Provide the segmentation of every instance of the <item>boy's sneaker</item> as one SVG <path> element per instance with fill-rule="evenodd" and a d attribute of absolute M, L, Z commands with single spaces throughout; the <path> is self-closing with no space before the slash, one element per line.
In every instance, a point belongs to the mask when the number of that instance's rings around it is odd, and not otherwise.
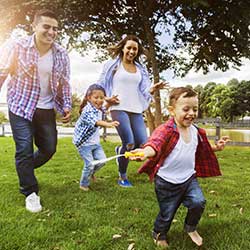
<path fill-rule="evenodd" d="M 168 244 L 167 240 L 163 237 L 159 237 L 161 236 L 160 233 L 157 233 L 153 231 L 152 234 L 154 243 L 159 247 L 162 249 L 167 249 L 168 245 Z"/>
<path fill-rule="evenodd" d="M 167 241 L 165 240 L 158 240 L 154 239 L 154 243 L 159 247 L 162 249 L 167 249 L 168 245 Z"/>
<path fill-rule="evenodd" d="M 89 187 L 87 186 L 80 186 L 80 189 L 84 191 L 89 191 Z"/>
<path fill-rule="evenodd" d="M 127 179 L 123 180 L 124 179 L 119 179 L 118 181 L 118 185 L 120 185 L 122 187 L 132 187 L 132 185 Z"/>
<path fill-rule="evenodd" d="M 26 197 L 25 201 L 26 205 L 26 209 L 31 212 L 34 213 L 40 212 L 42 209 L 42 207 L 40 203 L 40 197 L 34 192 L 32 193 L 28 196 Z"/>
<path fill-rule="evenodd" d="M 119 155 L 121 150 L 121 146 L 117 146 L 116 145 L 115 150 L 116 155 Z M 117 157 L 116 159 L 116 163 L 119 168 L 119 161 Z"/>

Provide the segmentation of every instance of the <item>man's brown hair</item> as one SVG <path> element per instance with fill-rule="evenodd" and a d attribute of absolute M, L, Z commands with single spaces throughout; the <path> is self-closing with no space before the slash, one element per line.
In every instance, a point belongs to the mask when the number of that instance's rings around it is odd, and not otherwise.
<path fill-rule="evenodd" d="M 52 11 L 47 9 L 42 9 L 40 10 L 39 10 L 35 13 L 33 22 L 36 23 L 39 21 L 42 16 L 47 17 L 53 18 L 54 19 L 58 21 L 58 17 L 55 12 Z"/>

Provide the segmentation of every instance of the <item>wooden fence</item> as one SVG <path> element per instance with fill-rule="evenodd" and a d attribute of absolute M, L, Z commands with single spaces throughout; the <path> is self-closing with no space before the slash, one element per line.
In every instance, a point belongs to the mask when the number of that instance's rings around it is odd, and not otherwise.
<path fill-rule="evenodd" d="M 245 120 L 227 123 L 222 122 L 220 118 L 218 116 L 217 118 L 199 119 L 196 120 L 196 123 L 200 123 L 204 125 L 213 125 L 211 126 L 215 127 L 215 135 L 207 137 L 211 140 L 214 140 L 214 142 L 218 141 L 221 136 L 221 129 L 230 129 L 243 128 L 250 129 L 250 120 Z M 239 146 L 250 146 L 250 142 L 231 141 L 226 145 Z"/>
<path fill-rule="evenodd" d="M 209 136 L 207 137 L 211 140 L 213 140 L 216 142 L 221 136 L 221 130 L 222 128 L 226 129 L 245 128 L 250 129 L 250 121 L 239 121 L 232 123 L 223 123 L 220 118 L 212 118 L 208 119 L 199 119 L 195 122 L 206 125 L 210 125 L 215 128 L 215 135 Z M 10 129 L 10 125 L 7 123 L 2 123 L 4 124 L 0 124 L 0 136 L 8 136 L 12 135 L 12 133 Z M 113 129 L 109 129 L 105 128 L 102 131 L 101 136 L 105 142 L 107 138 L 107 136 L 117 136 L 117 132 Z M 61 130 L 60 128 L 61 123 L 59 123 L 58 135 L 61 136 L 72 136 L 73 134 L 73 128 L 65 128 Z M 229 145 L 242 146 L 250 146 L 250 142 L 249 142 L 232 141 L 228 143 Z"/>

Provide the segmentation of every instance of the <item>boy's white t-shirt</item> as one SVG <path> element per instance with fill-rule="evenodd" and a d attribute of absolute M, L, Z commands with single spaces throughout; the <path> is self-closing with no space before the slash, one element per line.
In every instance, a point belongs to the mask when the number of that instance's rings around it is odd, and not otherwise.
<path fill-rule="evenodd" d="M 53 96 L 50 84 L 50 80 L 52 72 L 53 63 L 53 59 L 52 50 L 50 49 L 46 54 L 38 58 L 38 73 L 40 80 L 40 93 L 38 102 L 36 107 L 38 108 L 45 109 L 53 109 L 54 105 Z"/>
<path fill-rule="evenodd" d="M 190 138 L 190 142 L 188 143 L 185 142 L 180 135 L 178 142 L 173 150 L 165 160 L 162 165 L 158 171 L 157 175 L 169 182 L 175 184 L 179 184 L 184 182 L 190 178 L 195 172 L 195 155 L 198 143 L 198 137 L 197 133 L 198 133 L 196 126 L 191 125 L 189 128 Z"/>
<path fill-rule="evenodd" d="M 113 95 L 118 95 L 120 102 L 118 105 L 115 105 L 111 106 L 110 110 L 124 110 L 129 112 L 138 113 L 142 113 L 143 111 L 143 107 L 142 103 L 140 99 L 138 88 L 139 88 L 139 84 L 142 78 L 140 71 L 138 67 L 136 67 L 136 71 L 135 73 L 131 73 L 125 70 L 123 64 L 121 63 L 113 77 Z"/>

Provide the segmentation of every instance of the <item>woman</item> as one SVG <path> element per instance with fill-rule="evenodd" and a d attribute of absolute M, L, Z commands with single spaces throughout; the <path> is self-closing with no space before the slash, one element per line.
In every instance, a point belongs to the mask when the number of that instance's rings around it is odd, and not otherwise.
<path fill-rule="evenodd" d="M 156 84 L 151 87 L 149 76 L 147 69 L 140 63 L 139 59 L 145 52 L 139 39 L 133 35 L 129 35 L 124 38 L 116 45 L 112 46 L 108 49 L 113 59 L 107 62 L 104 66 L 103 71 L 98 82 L 100 84 L 105 88 L 107 96 L 112 98 L 107 98 L 107 102 L 112 102 L 111 113 L 112 120 L 118 121 L 120 125 L 116 128 L 120 137 L 122 142 L 121 146 L 116 147 L 116 153 L 121 154 L 134 148 L 139 147 L 145 143 L 147 139 L 146 127 L 144 122 L 142 112 L 147 109 L 152 98 L 151 97 L 155 90 L 165 87 L 165 83 L 161 82 Z M 124 157 L 118 157 L 117 162 L 119 169 L 119 177 L 118 184 L 123 187 L 131 187 L 132 185 L 127 178 L 127 169 L 129 160 Z"/>

